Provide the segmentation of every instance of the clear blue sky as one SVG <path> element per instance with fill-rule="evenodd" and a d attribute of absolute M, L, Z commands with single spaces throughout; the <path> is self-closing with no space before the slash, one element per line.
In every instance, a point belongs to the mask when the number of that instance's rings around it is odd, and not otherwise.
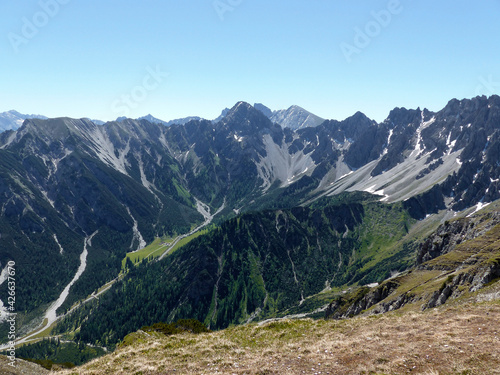
<path fill-rule="evenodd" d="M 61 0 L 17 1 L 5 0 L 0 3 L 0 112 L 12 109 L 54 117 L 58 116 L 83 117 L 110 120 L 122 115 L 137 117 L 150 113 L 165 120 L 194 115 L 211 119 L 217 117 L 223 108 L 230 107 L 240 100 L 263 103 L 273 109 L 282 109 L 297 104 L 324 118 L 342 120 L 359 110 L 377 121 L 383 121 L 393 107 L 441 109 L 451 98 L 469 98 L 479 94 L 500 94 L 500 0 L 440 0 L 398 1 L 284 0 Z M 359 30 L 370 35 L 356 38 Z"/>

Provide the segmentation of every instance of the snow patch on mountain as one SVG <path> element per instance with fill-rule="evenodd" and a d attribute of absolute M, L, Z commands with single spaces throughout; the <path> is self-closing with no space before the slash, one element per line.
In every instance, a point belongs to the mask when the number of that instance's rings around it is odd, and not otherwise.
<path fill-rule="evenodd" d="M 390 145 L 390 142 L 393 135 L 394 130 L 392 129 L 390 129 L 388 137 L 386 144 L 386 147 L 384 148 L 383 155 L 387 154 L 389 145 Z"/>
<path fill-rule="evenodd" d="M 376 185 L 373 185 L 363 190 L 364 191 L 369 193 L 372 194 L 376 191 Z"/>
<path fill-rule="evenodd" d="M 424 114 L 422 110 L 422 115 L 421 113 L 422 119 L 421 123 L 419 126 L 416 131 L 416 135 L 417 139 L 416 142 L 415 147 L 410 156 L 414 156 L 418 157 L 424 152 L 424 148 L 421 147 L 422 139 L 421 132 L 426 128 L 434 123 L 436 119 L 434 115 L 429 121 L 424 121 Z"/>
<path fill-rule="evenodd" d="M 486 203 L 480 202 L 478 202 L 474 209 L 475 210 L 466 217 L 470 217 L 482 209 L 488 206 L 491 202 Z"/>

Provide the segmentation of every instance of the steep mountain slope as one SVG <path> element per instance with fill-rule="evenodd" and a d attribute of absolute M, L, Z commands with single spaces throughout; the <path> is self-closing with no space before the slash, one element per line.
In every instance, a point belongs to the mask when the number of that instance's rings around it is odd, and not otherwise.
<path fill-rule="evenodd" d="M 335 318 L 346 317 L 359 314 L 365 311 L 369 314 L 385 312 L 398 309 L 410 309 L 424 310 L 438 306 L 455 299 L 469 297 L 487 286 L 499 285 L 500 277 L 500 202 L 497 201 L 489 208 L 471 216 L 447 221 L 421 243 L 418 250 L 416 266 L 408 272 L 385 282 L 375 288 L 362 288 L 348 295 L 336 299 L 326 311 L 326 316 Z M 489 292 L 483 292 L 483 300 L 500 300 L 499 288 L 494 288 Z"/>
<path fill-rule="evenodd" d="M 187 334 L 165 337 L 158 333 L 141 330 L 126 337 L 115 353 L 72 371 L 84 374 L 98 369 L 114 372 L 122 370 L 177 371 L 203 374 L 209 369 L 223 373 L 245 372 L 258 373 L 263 366 L 270 371 L 300 373 L 319 366 L 322 371 L 334 370 L 348 373 L 365 369 L 395 373 L 414 371 L 447 371 L 454 366 L 462 372 L 495 373 L 499 365 L 498 338 L 496 326 L 500 296 L 500 263 L 498 242 L 500 237 L 499 201 L 479 213 L 444 223 L 421 244 L 418 254 L 418 265 L 410 271 L 376 286 L 361 287 L 352 293 L 339 293 L 327 310 L 328 317 L 345 318 L 361 313 L 376 314 L 398 309 L 403 311 L 381 317 L 347 319 L 339 322 L 303 320 L 273 320 L 257 324 L 248 324 L 197 336 Z M 200 262 L 206 268 L 197 279 L 198 273 L 189 274 L 190 260 L 184 258 L 182 268 L 192 283 L 176 308 L 185 310 L 194 317 L 204 304 L 202 294 L 212 296 L 209 318 L 230 316 L 235 310 L 226 310 L 227 306 L 248 307 L 259 294 L 251 285 L 264 285 L 265 301 L 275 302 L 266 276 L 275 281 L 267 270 L 256 278 L 255 269 L 273 261 L 273 251 L 268 250 L 264 263 L 259 264 L 259 255 L 250 250 L 250 257 L 232 246 L 232 235 L 248 236 L 251 220 L 257 214 L 246 214 L 225 224 L 217 230 L 225 235 L 218 239 L 220 249 L 230 248 L 231 260 L 225 252 L 214 256 L 213 269 L 217 268 L 217 288 L 211 293 L 206 293 L 210 282 L 210 256 Z M 98 319 L 90 319 L 90 329 L 84 325 L 84 335 L 101 330 L 103 343 L 109 344 L 122 327 L 121 316 L 136 321 L 134 312 L 143 311 L 146 322 L 161 315 L 167 320 L 176 318 L 175 314 L 167 316 L 169 303 L 159 304 L 158 297 L 165 298 L 168 294 L 166 278 L 172 280 L 171 270 L 182 261 L 181 250 L 176 261 L 162 269 L 161 276 L 149 280 L 136 271 L 136 277 L 126 280 L 113 297 L 117 307 L 134 299 L 132 291 L 139 292 L 144 284 L 149 296 L 132 308 L 123 307 L 112 312 L 118 321 L 98 322 L 103 318 L 97 310 Z M 307 240 L 309 248 L 309 235 L 317 228 L 316 235 L 321 234 L 323 225 L 330 226 L 329 230 L 346 225 L 342 241 L 352 240 L 346 233 L 360 224 L 353 209 L 357 204 L 349 204 L 351 216 L 333 200 L 315 203 L 320 209 L 313 209 L 306 216 L 307 231 L 294 233 L 297 218 L 308 211 L 304 208 L 287 211 L 268 211 L 260 214 L 259 233 L 274 225 L 264 221 L 271 212 L 274 216 L 276 233 Z M 291 286 L 295 275 L 301 282 L 305 274 L 296 252 L 288 252 L 288 258 L 295 263 L 288 281 L 282 277 L 278 283 Z M 194 247 L 213 246 L 208 252 L 217 251 L 216 242 L 203 242 Z M 384 218 L 389 219 L 387 205 L 375 203 L 378 208 L 386 208 Z M 358 233 L 379 233 L 381 228 L 367 232 L 367 225 Z M 237 300 L 226 305 L 227 292 Z M 252 248 L 251 241 L 243 241 L 242 248 Z M 261 312 L 252 315 L 247 320 L 262 318 Z M 423 313 L 414 311 L 431 309 L 444 304 L 448 305 Z M 364 221 L 370 214 L 366 209 L 361 216 Z M 101 307 L 111 305 L 108 299 L 101 302 Z M 214 313 L 213 307 L 223 310 L 224 314 Z M 233 288 L 227 288 L 227 280 L 233 281 Z M 308 258 L 317 262 L 322 258 L 317 256 Z M 268 249 L 277 247 L 272 239 Z M 346 202 L 355 197 L 338 198 Z M 262 352 L 266 353 L 266 361 L 262 363 Z M 308 263 L 308 269 L 319 269 Z M 292 247 L 293 239 L 284 246 Z M 227 273 L 226 268 L 238 270 Z M 393 204 L 391 211 L 399 211 Z M 360 352 L 353 354 L 353 346 Z M 173 278 L 176 284 L 182 278 Z M 241 273 L 247 275 L 239 281 Z M 301 221 L 300 230 L 306 227 Z M 164 285 L 155 289 L 157 283 Z M 149 304 L 143 309 L 141 303 Z"/>
<path fill-rule="evenodd" d="M 312 199 L 320 195 L 334 195 L 344 191 L 366 191 L 381 195 L 388 202 L 406 200 L 415 217 L 421 218 L 440 209 L 449 208 L 456 211 L 475 205 L 488 203 L 500 197 L 499 184 L 498 148 L 500 131 L 500 97 L 492 96 L 459 101 L 453 100 L 441 111 L 434 113 L 427 110 L 396 108 L 383 123 L 377 124 L 359 113 L 341 122 L 327 121 L 314 128 L 300 129 L 290 134 L 284 129 L 284 139 L 264 137 L 267 154 L 258 165 L 264 189 L 279 181 L 279 187 L 284 188 L 306 176 L 300 185 L 308 185 L 307 191 Z"/>
<path fill-rule="evenodd" d="M 285 110 L 281 110 L 273 112 L 272 116 L 270 117 L 271 121 L 275 122 L 281 125 L 281 126 L 290 128 L 293 130 L 309 127 L 314 127 L 319 125 L 325 120 L 315 115 L 296 105 L 294 105 Z"/>
<path fill-rule="evenodd" d="M 35 375 L 45 375 L 49 374 L 49 371 L 37 364 L 20 359 L 16 359 L 15 366 L 10 365 L 11 361 L 5 356 L 0 356 L 0 372 L 5 375 L 22 375 L 26 374 Z"/>
<path fill-rule="evenodd" d="M 353 293 L 339 293 L 326 312 L 328 318 L 348 318 L 340 321 L 308 320 L 273 320 L 256 324 L 245 324 L 216 332 L 197 335 L 185 334 L 164 337 L 161 333 L 139 331 L 128 335 L 114 353 L 72 371 L 81 374 L 91 373 L 97 368 L 113 372 L 124 369 L 136 371 L 172 370 L 193 373 L 205 373 L 208 369 L 222 373 L 241 371 L 258 374 L 261 370 L 291 373 L 300 373 L 318 368 L 322 371 L 339 371 L 343 373 L 358 373 L 369 369 L 377 372 L 401 374 L 411 372 L 447 371 L 452 370 L 459 373 L 498 373 L 499 358 L 497 325 L 500 296 L 500 218 L 499 214 L 500 202 L 496 201 L 487 209 L 473 215 L 445 222 L 420 245 L 417 265 L 411 270 L 376 286 L 358 288 Z M 248 306 L 255 293 L 239 293 L 231 289 L 240 302 L 233 306 Z M 217 298 L 224 288 L 224 272 L 218 272 L 219 287 L 212 297 Z M 397 314 L 389 314 L 379 317 L 349 318 L 356 314 L 369 315 L 393 311 L 400 310 Z M 208 271 L 202 284 L 194 282 L 200 296 L 208 279 Z M 137 290 L 138 284 L 130 281 L 122 290 Z M 105 334 L 114 334 L 118 324 L 105 322 L 111 329 Z M 239 228 L 244 229 L 248 214 L 240 218 Z M 190 293 L 186 293 L 181 306 L 189 305 Z M 228 260 L 221 256 L 217 262 L 227 267 Z M 224 238 L 222 246 L 228 246 L 232 240 Z M 248 287 L 252 281 L 252 274 L 245 278 Z M 155 300 L 156 292 L 152 292 L 149 297 Z M 148 311 L 162 311 L 148 306 Z M 266 352 L 266 361 L 262 360 L 262 352 Z M 169 277 L 169 271 L 165 270 L 164 277 Z M 119 293 L 115 298 L 123 302 Z M 123 309 L 117 316 L 130 310 Z M 273 297 L 271 292 L 264 301 Z M 261 284 L 269 287 L 265 279 Z M 98 329 L 94 319 L 92 327 Z M 245 269 L 245 261 L 239 266 Z"/>
<path fill-rule="evenodd" d="M 273 111 L 261 103 L 255 103 L 253 107 L 260 111 L 273 122 L 278 124 L 285 128 L 289 128 L 293 130 L 309 127 L 316 127 L 325 121 L 325 120 L 298 106 L 294 105 L 285 110 L 281 110 Z"/>
<path fill-rule="evenodd" d="M 399 109 L 393 110 L 386 121 L 379 125 L 378 132 L 382 132 L 387 136 L 382 154 L 364 164 L 348 164 L 357 169 L 340 181 L 324 180 L 322 186 L 329 183 L 328 194 L 335 194 L 341 191 L 364 190 L 384 195 L 386 201 L 404 200 L 435 187 L 431 193 L 418 202 L 412 201 L 408 203 L 418 207 L 418 216 L 422 217 L 446 206 L 456 211 L 478 204 L 490 202 L 500 197 L 499 175 L 500 115 L 500 97 L 494 96 L 489 98 L 483 97 L 460 101 L 452 99 L 442 111 L 435 113 L 427 111 Z"/>

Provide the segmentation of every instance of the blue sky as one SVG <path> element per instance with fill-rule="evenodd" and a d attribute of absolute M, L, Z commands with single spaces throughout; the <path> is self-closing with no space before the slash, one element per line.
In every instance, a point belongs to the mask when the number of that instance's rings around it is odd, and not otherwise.
<path fill-rule="evenodd" d="M 300 0 L 147 0 L 143 1 L 117 0 L 27 0 L 23 1 L 1 1 L 0 9 L 0 112 L 12 109 L 49 116 L 87 117 L 108 120 L 124 115 L 135 118 L 149 113 L 166 120 L 193 115 L 211 119 L 240 100 L 263 103 L 273 109 L 282 109 L 297 104 L 324 118 L 341 120 L 359 111 L 381 122 L 393 107 L 441 109 L 452 98 L 470 98 L 479 94 L 500 94 L 500 0 L 467 1 L 463 0 L 388 0 L 384 1 Z"/>

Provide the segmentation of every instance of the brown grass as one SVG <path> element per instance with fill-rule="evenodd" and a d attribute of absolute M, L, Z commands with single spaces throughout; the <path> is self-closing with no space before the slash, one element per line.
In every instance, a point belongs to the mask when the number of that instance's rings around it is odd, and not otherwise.
<path fill-rule="evenodd" d="M 479 304 L 470 303 L 436 309 L 422 313 L 412 312 L 404 314 L 391 313 L 382 316 L 362 317 L 340 321 L 308 320 L 280 321 L 259 326 L 255 324 L 231 328 L 223 331 L 200 335 L 150 336 L 144 333 L 135 334 L 131 344 L 120 348 L 111 354 L 96 360 L 82 367 L 68 371 L 62 374 L 239 374 L 374 374 L 481 375 L 500 374 L 500 305 L 498 301 Z"/>

